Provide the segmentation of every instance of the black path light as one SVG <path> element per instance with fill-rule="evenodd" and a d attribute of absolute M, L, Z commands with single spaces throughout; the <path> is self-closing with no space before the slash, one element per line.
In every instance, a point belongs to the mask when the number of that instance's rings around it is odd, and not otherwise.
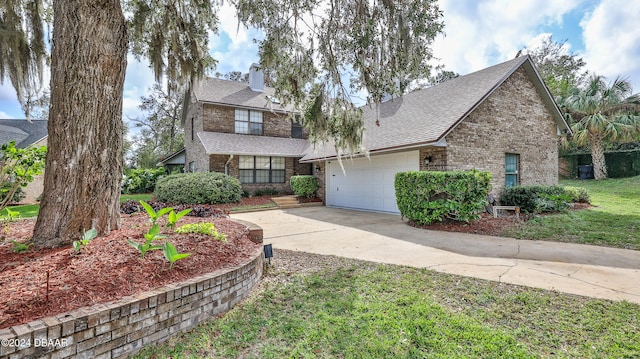
<path fill-rule="evenodd" d="M 273 251 L 272 244 L 267 244 L 263 246 L 264 256 L 268 260 L 269 266 L 271 263 L 271 259 L 273 256 Z"/>

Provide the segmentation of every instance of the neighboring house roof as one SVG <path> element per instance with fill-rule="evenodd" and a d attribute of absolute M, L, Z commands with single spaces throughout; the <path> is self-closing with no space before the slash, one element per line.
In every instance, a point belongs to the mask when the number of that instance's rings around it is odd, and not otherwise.
<path fill-rule="evenodd" d="M 443 144 L 446 136 L 519 68 L 523 67 L 534 85 L 543 102 L 560 129 L 570 131 L 569 127 L 528 56 L 524 56 L 463 76 L 458 77 L 438 85 L 410 93 L 379 105 L 379 117 L 371 106 L 363 106 L 365 126 L 363 145 L 371 153 Z M 333 146 L 318 146 L 314 151 L 312 147 L 300 162 L 306 162 L 337 157 Z M 375 123 L 379 118 L 379 126 Z"/>
<path fill-rule="evenodd" d="M 250 88 L 248 83 L 212 78 L 204 78 L 194 85 L 192 93 L 197 100 L 207 103 L 211 103 L 229 106 L 249 108 L 282 112 L 287 111 L 293 111 L 290 107 L 285 108 L 280 105 L 274 97 L 275 89 L 265 86 L 263 92 L 255 91 Z"/>
<path fill-rule="evenodd" d="M 157 163 L 156 166 L 175 165 L 184 165 L 185 163 L 185 155 L 186 151 L 185 148 L 183 148 L 169 155 Z"/>
<path fill-rule="evenodd" d="M 309 144 L 307 140 L 302 139 L 260 136 L 241 134 L 237 134 L 210 132 L 198 132 L 197 135 L 204 146 L 207 154 L 246 155 L 270 156 L 291 157 L 300 157 L 305 151 Z"/>
<path fill-rule="evenodd" d="M 25 119 L 0 119 L 0 144 L 8 143 L 11 141 L 15 141 L 17 148 L 25 148 L 44 139 L 48 135 L 47 126 L 48 121 L 44 120 L 34 120 L 28 121 Z"/>

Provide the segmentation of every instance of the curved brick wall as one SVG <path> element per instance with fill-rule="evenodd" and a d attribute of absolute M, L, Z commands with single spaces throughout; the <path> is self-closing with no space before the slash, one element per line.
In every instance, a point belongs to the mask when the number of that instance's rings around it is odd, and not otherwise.
<path fill-rule="evenodd" d="M 200 323 L 227 311 L 249 294 L 262 276 L 264 259 L 263 248 L 258 248 L 250 259 L 234 268 L 219 271 L 191 279 L 182 283 L 169 285 L 131 297 L 127 297 L 113 304 L 100 304 L 37 320 L 29 323 L 0 330 L 0 358 L 27 358 L 31 357 L 60 358 L 123 358 L 138 352 L 143 346 L 164 341 L 174 334 L 192 329 Z"/>

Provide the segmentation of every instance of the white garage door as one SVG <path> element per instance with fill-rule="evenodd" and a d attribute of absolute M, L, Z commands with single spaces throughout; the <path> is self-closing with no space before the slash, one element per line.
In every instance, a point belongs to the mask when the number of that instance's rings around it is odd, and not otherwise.
<path fill-rule="evenodd" d="M 346 159 L 342 161 L 345 169 L 344 174 L 337 160 L 330 161 L 327 165 L 327 179 L 326 183 L 327 205 L 333 206 L 387 212 L 399 213 L 396 201 L 394 183 L 396 172 L 419 170 L 419 151 L 411 151 L 395 154 L 372 156 L 368 158 L 359 158 L 352 160 Z"/>

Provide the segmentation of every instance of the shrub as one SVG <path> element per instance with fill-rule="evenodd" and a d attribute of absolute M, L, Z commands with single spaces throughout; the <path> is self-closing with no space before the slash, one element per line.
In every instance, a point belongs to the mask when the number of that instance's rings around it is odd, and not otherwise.
<path fill-rule="evenodd" d="M 486 196 L 490 189 L 491 174 L 487 172 L 469 171 L 437 172 L 419 171 L 397 173 L 395 179 L 395 188 L 398 207 L 402 215 L 417 224 L 423 225 L 438 221 L 449 219 L 468 222 L 479 217 L 478 212 L 482 210 L 486 202 Z"/>
<path fill-rule="evenodd" d="M 263 189 L 259 189 L 254 192 L 254 196 L 262 196 L 273 195 L 277 195 L 280 193 L 277 189 L 273 188 L 261 188 Z"/>
<path fill-rule="evenodd" d="M 500 197 L 500 201 L 501 205 L 519 206 L 521 210 L 526 213 L 531 213 L 554 212 L 565 210 L 571 200 L 571 195 L 567 194 L 564 188 L 560 186 L 516 186 L 504 190 Z"/>
<path fill-rule="evenodd" d="M 590 202 L 590 196 L 586 188 L 582 187 L 565 186 L 564 189 L 566 194 L 571 197 L 571 201 L 575 203 L 585 203 L 589 204 Z"/>
<path fill-rule="evenodd" d="M 159 168 L 157 169 L 134 169 L 127 172 L 123 178 L 122 187 L 122 193 L 126 194 L 143 193 L 150 193 L 154 190 L 157 180 L 166 174 L 164 168 Z"/>
<path fill-rule="evenodd" d="M 185 173 L 169 175 L 158 180 L 154 193 L 156 197 L 159 201 L 181 204 L 216 204 L 237 202 L 241 199 L 242 189 L 239 180 L 221 173 L 211 172 L 196 172 L 194 173 Z"/>
<path fill-rule="evenodd" d="M 310 175 L 298 175 L 296 176 L 292 176 L 290 180 L 290 185 L 292 190 L 296 195 L 305 197 L 309 198 L 314 197 L 316 191 L 320 188 L 317 177 Z"/>

